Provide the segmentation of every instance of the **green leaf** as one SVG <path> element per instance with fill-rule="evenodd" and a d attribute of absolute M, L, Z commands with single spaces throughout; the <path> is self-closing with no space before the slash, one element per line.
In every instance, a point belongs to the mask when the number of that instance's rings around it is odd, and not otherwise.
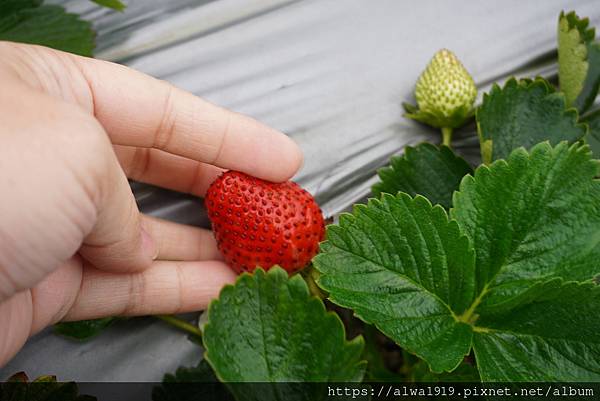
<path fill-rule="evenodd" d="M 460 190 L 455 196 L 455 208 L 450 212 L 476 246 L 477 261 L 476 270 L 478 297 L 462 319 L 476 323 L 473 345 L 482 379 L 486 381 L 584 381 L 600 379 L 600 342 L 597 335 L 600 320 L 590 316 L 598 309 L 599 293 L 593 285 L 562 284 L 562 280 L 590 281 L 600 270 L 600 215 L 597 211 L 600 200 L 600 182 L 593 178 L 598 174 L 599 163 L 591 157 L 588 146 L 560 144 L 553 148 L 546 142 L 535 146 L 529 155 L 524 149 L 517 149 L 506 161 L 500 160 L 489 167 L 483 166 L 462 182 Z"/>
<path fill-rule="evenodd" d="M 597 209 L 600 202 L 600 182 L 594 179 L 599 170 L 598 161 L 592 160 L 589 148 L 578 144 L 570 146 L 564 142 L 553 148 L 546 142 L 535 146 L 529 155 L 523 148 L 514 151 L 506 161 L 500 160 L 488 167 L 484 166 L 477 169 L 474 176 L 465 178 L 454 198 L 454 209 L 450 212 L 476 247 L 476 287 L 481 301 L 484 293 L 493 292 L 488 296 L 498 298 L 493 303 L 490 298 L 483 304 L 487 307 L 525 294 L 536 281 L 558 277 L 568 280 L 590 280 L 600 271 L 600 214 Z"/>
<path fill-rule="evenodd" d="M 242 274 L 234 286 L 226 286 L 221 292 L 219 298 L 211 303 L 208 314 L 208 322 L 204 329 L 205 357 L 215 371 L 218 378 L 223 382 L 328 382 L 361 381 L 365 367 L 360 359 L 364 344 L 362 336 L 346 342 L 343 324 L 337 315 L 327 312 L 319 299 L 310 296 L 306 283 L 298 274 L 290 279 L 283 269 L 275 266 L 266 273 L 260 268 L 252 274 Z M 248 383 L 248 387 L 238 385 L 229 387 L 238 400 L 278 400 L 283 399 L 306 400 L 318 400 L 327 398 L 327 392 L 317 386 L 297 387 L 289 383 L 270 386 L 253 387 Z M 259 395 L 253 391 L 258 388 L 262 391 Z"/>
<path fill-rule="evenodd" d="M 24 372 L 19 372 L 11 377 L 4 383 L 0 383 L 0 401 L 95 401 L 96 397 L 85 395 L 79 395 L 77 383 L 71 382 L 57 382 L 56 376 L 42 376 L 30 382 L 27 376 Z"/>
<path fill-rule="evenodd" d="M 481 381 L 479 373 L 476 366 L 470 363 L 464 362 L 459 365 L 456 369 L 451 372 L 438 373 L 434 373 L 429 370 L 426 363 L 421 361 L 412 367 L 412 374 L 411 381 L 418 382 L 437 383 L 441 383 L 445 382 L 450 383 L 457 383 L 464 382 L 475 383 Z"/>
<path fill-rule="evenodd" d="M 433 207 L 422 195 L 414 198 L 401 193 L 395 196 L 383 194 L 381 200 L 371 199 L 368 204 L 355 206 L 353 213 L 340 216 L 339 226 L 328 226 L 327 241 L 322 244 L 322 252 L 313 259 L 314 266 L 322 273 L 318 284 L 330 293 L 330 301 L 342 306 L 352 308 L 360 319 L 372 324 L 403 347 L 425 359 L 435 372 L 453 370 L 470 350 L 472 333 L 469 325 L 459 321 L 456 315 L 462 313 L 472 303 L 474 284 L 474 254 L 466 237 L 462 235 L 456 222 L 450 222 L 442 206 Z"/>
<path fill-rule="evenodd" d="M 438 128 L 444 127 L 457 128 L 467 124 L 472 118 L 474 114 L 474 109 L 470 106 L 464 106 L 457 108 L 454 114 L 450 117 L 440 118 L 438 115 L 431 112 L 418 109 L 416 106 L 405 103 L 404 108 L 406 112 L 403 116 L 410 119 Z M 412 112 L 408 110 L 413 110 Z"/>
<path fill-rule="evenodd" d="M 386 367 L 386 360 L 387 354 L 384 354 L 383 349 L 385 347 L 381 345 L 380 340 L 381 333 L 372 325 L 365 325 L 362 334 L 365 341 L 365 346 L 363 354 L 363 358 L 367 361 L 367 368 L 364 380 L 368 382 L 400 382 L 404 378 L 399 374 L 392 371 Z"/>
<path fill-rule="evenodd" d="M 555 91 L 550 84 L 540 78 L 533 80 L 517 80 L 513 78 L 508 81 L 502 89 L 496 83 L 489 93 L 484 95 L 482 104 L 476 114 L 478 129 L 481 145 L 483 162 L 487 164 L 494 160 L 505 158 L 515 149 L 522 146 L 529 150 L 535 144 L 547 140 L 554 146 L 564 140 L 571 142 L 577 141 L 586 134 L 587 128 L 584 124 L 578 124 L 578 112 L 574 109 L 566 109 L 564 95 Z"/>
<path fill-rule="evenodd" d="M 87 340 L 99 334 L 99 333 L 119 319 L 112 317 L 98 319 L 59 323 L 54 326 L 54 331 L 58 334 L 78 340 Z"/>
<path fill-rule="evenodd" d="M 101 6 L 117 10 L 118 11 L 124 11 L 126 7 L 126 5 L 120 0 L 91 0 L 95 3 Z"/>
<path fill-rule="evenodd" d="M 43 0 L 3 0 L 0 4 L 0 16 L 6 16 L 10 14 L 14 13 L 22 9 L 33 8 L 38 7 L 43 4 Z"/>
<path fill-rule="evenodd" d="M 419 110 L 417 106 L 407 102 L 403 102 L 402 105 L 403 108 L 406 113 L 410 114 L 417 113 Z"/>
<path fill-rule="evenodd" d="M 561 89 L 565 94 L 567 105 L 573 105 L 582 113 L 592 105 L 600 87 L 600 43 L 595 42 L 595 28 L 588 28 L 589 18 L 579 18 L 575 12 L 566 13 L 562 12 L 559 18 L 558 35 L 559 80 Z"/>
<path fill-rule="evenodd" d="M 474 338 L 474 349 L 481 376 L 484 381 L 569 381 L 590 382 L 600 380 L 600 313 L 600 287 L 592 283 L 563 283 L 558 280 L 554 280 L 545 284 L 546 291 L 539 294 L 537 298 L 504 314 L 496 315 L 482 316 L 477 323 L 481 328 L 477 329 Z"/>
<path fill-rule="evenodd" d="M 451 149 L 445 146 L 437 147 L 428 143 L 423 143 L 415 147 L 406 147 L 404 155 L 392 157 L 390 167 L 381 168 L 378 172 L 381 181 L 372 186 L 372 192 L 378 198 L 382 192 L 393 194 L 404 192 L 412 196 L 419 194 L 425 197 L 433 204 L 439 204 L 448 210 L 452 205 L 452 195 L 458 188 L 461 180 L 466 174 L 471 174 L 473 170 L 465 160 L 453 153 Z"/>
<path fill-rule="evenodd" d="M 595 158 L 600 160 L 600 109 L 586 115 L 583 121 L 588 124 L 589 128 L 588 134 L 586 137 L 586 141 L 589 145 Z"/>
<path fill-rule="evenodd" d="M 515 150 L 508 158 L 477 169 L 473 175 L 463 178 L 459 192 L 455 193 L 451 221 L 440 206 L 432 207 L 423 197 L 412 198 L 402 192 L 395 197 L 385 193 L 380 200 L 370 200 L 368 205 L 356 205 L 352 215 L 342 215 L 338 226 L 329 226 L 322 252 L 312 261 L 321 274 L 319 284 L 330 293 L 331 302 L 353 309 L 358 318 L 373 324 L 403 347 L 423 358 L 434 373 L 454 370 L 473 347 L 482 380 L 525 380 L 529 381 L 600 380 L 599 291 L 592 281 L 600 271 L 600 181 L 596 180 L 600 165 L 585 145 L 561 143 L 555 147 L 545 142 L 532 147 L 530 154 L 523 148 Z"/>
<path fill-rule="evenodd" d="M 216 377 L 212 369 L 206 360 L 202 359 L 196 367 L 181 367 L 176 370 L 175 374 L 165 374 L 161 385 L 154 387 L 152 394 L 152 401 L 194 401 L 198 400 L 209 401 L 234 401 L 233 397 L 224 384 L 220 383 Z"/>
<path fill-rule="evenodd" d="M 22 1 L 10 1 L 0 6 L 0 40 L 42 45 L 69 52 L 86 56 L 91 56 L 95 45 L 95 34 L 89 22 L 81 20 L 78 15 L 67 13 L 63 7 L 54 5 L 41 5 L 41 1 L 26 0 Z"/>

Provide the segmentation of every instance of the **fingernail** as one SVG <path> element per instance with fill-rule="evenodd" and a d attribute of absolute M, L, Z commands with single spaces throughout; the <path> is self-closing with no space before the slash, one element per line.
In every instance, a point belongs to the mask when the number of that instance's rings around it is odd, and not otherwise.
<path fill-rule="evenodd" d="M 154 260 L 158 257 L 158 248 L 155 241 L 145 228 L 142 226 L 141 228 L 142 246 L 144 253 L 149 256 Z"/>

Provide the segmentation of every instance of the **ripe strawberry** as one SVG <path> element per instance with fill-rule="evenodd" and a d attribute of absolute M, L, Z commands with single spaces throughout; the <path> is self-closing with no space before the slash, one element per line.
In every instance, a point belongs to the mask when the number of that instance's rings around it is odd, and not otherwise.
<path fill-rule="evenodd" d="M 282 183 L 272 183 L 235 171 L 228 171 L 215 180 L 208 189 L 205 202 L 218 246 L 226 261 L 237 273 L 253 271 L 258 265 L 266 269 L 277 264 L 291 273 L 299 270 L 306 266 L 317 252 L 319 243 L 324 237 L 324 220 L 320 209 L 311 195 L 297 184 L 290 181 Z"/>

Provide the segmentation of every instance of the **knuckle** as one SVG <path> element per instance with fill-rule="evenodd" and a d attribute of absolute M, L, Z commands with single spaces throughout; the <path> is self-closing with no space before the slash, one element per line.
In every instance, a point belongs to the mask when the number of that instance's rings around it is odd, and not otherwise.
<path fill-rule="evenodd" d="M 128 296 L 126 304 L 123 310 L 120 314 L 126 316 L 139 314 L 143 309 L 145 301 L 145 294 L 147 285 L 145 275 L 141 273 L 136 274 L 129 274 L 129 285 Z"/>
<path fill-rule="evenodd" d="M 233 112 L 224 111 L 224 119 L 223 128 L 220 130 L 219 135 L 216 136 L 216 142 L 214 148 L 214 155 L 210 164 L 219 164 L 219 160 L 221 159 L 225 146 L 228 137 L 231 133 L 234 118 L 235 119 L 242 118 L 242 115 L 237 113 Z"/>
<path fill-rule="evenodd" d="M 173 313 L 176 314 L 183 312 L 185 296 L 184 291 L 185 286 L 183 285 L 185 278 L 183 270 L 183 266 L 182 262 L 177 262 L 175 265 L 176 278 L 175 283 L 175 293 L 177 296 L 173 310 Z"/>
<path fill-rule="evenodd" d="M 147 148 L 138 147 L 136 148 L 132 157 L 130 171 L 128 171 L 129 177 L 133 179 L 139 179 L 145 176 L 147 172 L 150 165 L 151 153 L 151 149 Z"/>
<path fill-rule="evenodd" d="M 159 120 L 154 137 L 154 146 L 160 149 L 164 149 L 168 147 L 172 140 L 174 135 L 177 123 L 177 115 L 174 104 L 175 92 L 175 88 L 166 82 L 164 82 L 165 91 L 164 98 L 164 104 L 162 108 L 162 114 Z"/>

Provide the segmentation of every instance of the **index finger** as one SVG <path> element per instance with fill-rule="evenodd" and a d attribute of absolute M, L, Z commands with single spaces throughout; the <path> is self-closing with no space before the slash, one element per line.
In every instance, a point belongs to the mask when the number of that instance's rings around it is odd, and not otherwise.
<path fill-rule="evenodd" d="M 302 155 L 298 146 L 286 135 L 251 118 L 214 105 L 167 83 L 118 64 L 74 56 L 77 64 L 88 84 L 93 96 L 94 114 L 104 127 L 115 144 L 159 149 L 195 160 L 228 169 L 238 170 L 271 181 L 285 181 L 295 174 L 302 162 Z"/>

